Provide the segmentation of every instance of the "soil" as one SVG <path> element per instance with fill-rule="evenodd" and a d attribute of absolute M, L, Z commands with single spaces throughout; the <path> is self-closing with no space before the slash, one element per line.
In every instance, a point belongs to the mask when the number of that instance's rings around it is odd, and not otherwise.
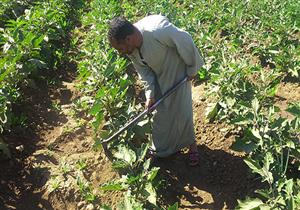
<path fill-rule="evenodd" d="M 20 105 L 13 107 L 17 113 L 27 115 L 27 127 L 19 126 L 1 136 L 2 141 L 7 143 L 11 152 L 11 159 L 1 158 L 0 189 L 0 209 L 24 209 L 28 210 L 45 209 L 55 210 L 68 209 L 97 209 L 101 203 L 110 206 L 114 209 L 122 197 L 122 193 L 104 193 L 99 190 L 99 185 L 118 178 L 118 174 L 112 169 L 111 164 L 102 151 L 95 151 L 93 147 L 94 142 L 92 129 L 88 122 L 89 118 L 85 116 L 80 116 L 80 107 L 76 107 L 76 101 L 81 97 L 76 88 L 75 66 L 69 65 L 64 69 L 56 72 L 54 77 L 46 75 L 44 79 L 33 82 L 23 90 L 24 98 Z M 185 150 L 168 158 L 156 160 L 153 164 L 161 168 L 159 175 L 164 181 L 159 192 L 159 203 L 166 207 L 178 201 L 181 209 L 233 209 L 237 204 L 237 200 L 253 195 L 255 189 L 262 187 L 258 178 L 252 175 L 243 161 L 244 154 L 233 151 L 230 147 L 237 133 L 233 128 L 220 123 L 211 123 L 206 121 L 204 115 L 207 104 L 204 96 L 205 90 L 205 84 L 193 84 L 193 103 L 195 130 L 200 159 L 200 166 L 192 167 L 188 166 L 188 157 Z M 288 100 L 300 101 L 299 96 L 300 89 L 299 84 L 286 82 L 279 87 L 277 104 L 282 108 L 286 107 Z M 78 185 L 80 183 L 91 183 L 89 191 L 99 196 L 93 203 L 87 203 L 83 198 Z M 50 81 L 56 81 L 55 85 L 50 85 Z"/>
<path fill-rule="evenodd" d="M 285 110 L 287 109 L 289 104 L 291 103 L 295 103 L 300 102 L 300 79 L 296 80 L 289 81 L 285 81 L 280 84 L 275 97 L 275 105 L 279 107 L 281 111 L 280 115 L 283 117 L 291 119 L 293 116 Z"/>

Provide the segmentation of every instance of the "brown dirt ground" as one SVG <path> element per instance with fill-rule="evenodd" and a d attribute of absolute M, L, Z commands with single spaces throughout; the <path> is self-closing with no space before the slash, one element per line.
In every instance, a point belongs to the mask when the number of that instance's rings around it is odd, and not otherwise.
<path fill-rule="evenodd" d="M 115 209 L 122 196 L 120 193 L 104 193 L 98 190 L 98 186 L 106 182 L 118 178 L 118 174 L 112 170 L 111 164 L 102 152 L 92 150 L 93 140 L 92 129 L 84 118 L 79 118 L 74 111 L 74 103 L 79 97 L 75 87 L 75 72 L 67 68 L 63 76 L 56 77 L 60 82 L 54 86 L 48 86 L 46 80 L 39 81 L 31 88 L 26 88 L 24 102 L 14 109 L 28 116 L 28 126 L 24 128 L 17 128 L 13 132 L 2 134 L 1 139 L 7 143 L 12 153 L 12 160 L 1 159 L 0 188 L 0 209 L 24 209 L 28 210 L 45 209 L 55 210 L 68 209 L 97 209 L 99 203 L 111 206 Z M 180 203 L 180 209 L 234 209 L 237 203 L 237 199 L 244 199 L 246 195 L 252 195 L 255 189 L 261 186 L 259 180 L 250 173 L 242 158 L 243 154 L 232 151 L 230 147 L 237 133 L 234 129 L 223 124 L 206 122 L 204 116 L 206 105 L 204 94 L 205 84 L 193 86 L 194 119 L 197 142 L 200 155 L 200 165 L 192 168 L 188 166 L 186 151 L 180 153 L 167 158 L 159 160 L 153 163 L 161 168 L 159 176 L 166 181 L 159 193 L 159 202 L 164 206 L 168 206 L 176 202 Z M 288 100 L 300 101 L 300 90 L 299 83 L 292 83 L 286 82 L 281 85 L 278 91 L 278 105 L 282 108 L 286 107 Z M 92 192 L 99 196 L 93 204 L 88 204 L 82 197 L 76 183 L 78 178 L 85 182 L 92 183 Z M 83 170 L 79 170 L 78 161 L 84 161 L 87 165 Z M 18 149 L 21 144 L 25 149 Z"/>
<path fill-rule="evenodd" d="M 291 119 L 292 117 L 292 115 L 286 111 L 284 110 L 288 108 L 289 103 L 293 103 L 300 102 L 300 79 L 297 80 L 293 80 L 288 82 L 286 81 L 280 84 L 275 97 L 275 105 L 276 105 L 280 108 L 281 112 L 280 115 L 283 117 Z"/>

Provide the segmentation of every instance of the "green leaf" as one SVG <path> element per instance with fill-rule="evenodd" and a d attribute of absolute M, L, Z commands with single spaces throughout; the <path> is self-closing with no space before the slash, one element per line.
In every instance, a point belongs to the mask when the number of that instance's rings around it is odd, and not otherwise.
<path fill-rule="evenodd" d="M 142 126 L 135 125 L 137 126 L 134 126 L 133 130 L 136 135 L 142 139 L 146 139 L 147 137 L 147 135 L 145 135 L 151 132 L 151 128 L 150 125 L 141 127 Z"/>
<path fill-rule="evenodd" d="M 129 191 L 125 194 L 124 199 L 124 205 L 122 209 L 127 210 L 143 210 L 143 204 L 134 199 L 134 197 L 130 195 L 130 191 Z"/>
<path fill-rule="evenodd" d="M 142 127 L 148 124 L 150 122 L 148 121 L 150 120 L 146 119 L 144 120 L 143 120 L 137 123 L 137 125 L 140 125 L 138 126 Z"/>
<path fill-rule="evenodd" d="M 268 171 L 270 168 L 270 163 L 271 165 L 274 161 L 273 155 L 269 152 L 266 152 L 264 156 L 264 162 L 263 160 L 264 166 L 264 168 L 265 166 Z"/>
<path fill-rule="evenodd" d="M 125 96 L 129 87 L 126 88 L 121 92 L 120 99 L 123 99 Z"/>
<path fill-rule="evenodd" d="M 249 118 L 239 115 L 240 116 L 238 116 L 229 122 L 236 125 L 246 125 L 252 122 L 251 121 Z"/>
<path fill-rule="evenodd" d="M 238 205 L 236 209 L 239 210 L 257 210 L 257 208 L 264 204 L 261 200 L 257 198 L 251 199 L 252 198 L 248 198 L 244 201 L 238 200 Z"/>
<path fill-rule="evenodd" d="M 286 144 L 287 146 L 288 147 L 293 149 L 297 148 L 295 146 L 295 143 L 291 140 L 287 140 Z"/>
<path fill-rule="evenodd" d="M 273 183 L 274 179 L 273 181 L 273 174 L 269 171 L 270 169 L 270 163 L 271 165 L 274 161 L 274 159 L 271 153 L 269 152 L 267 152 L 264 157 L 263 163 L 262 174 L 261 174 L 263 178 L 262 181 L 266 181 L 265 180 L 269 182 L 270 184 Z"/>
<path fill-rule="evenodd" d="M 124 188 L 121 183 L 111 182 L 113 183 L 107 183 L 100 187 L 100 190 L 107 191 L 120 191 L 124 189 Z"/>
<path fill-rule="evenodd" d="M 104 205 L 105 206 L 101 206 L 100 209 L 101 210 L 112 210 L 112 208 L 108 206 Z"/>
<path fill-rule="evenodd" d="M 238 104 L 243 107 L 247 109 L 248 107 L 250 110 L 251 106 L 250 102 L 241 100 L 242 101 L 238 101 Z"/>
<path fill-rule="evenodd" d="M 266 204 L 262 204 L 264 205 L 259 206 L 259 210 L 272 210 L 272 207 Z"/>
<path fill-rule="evenodd" d="M 3 53 L 6 54 L 9 49 L 10 49 L 11 45 L 10 43 L 5 43 L 3 47 Z"/>
<path fill-rule="evenodd" d="M 36 66 L 41 69 L 44 68 L 45 68 L 47 67 L 46 63 L 40 60 L 32 58 L 32 59 L 27 60 L 32 63 Z"/>
<path fill-rule="evenodd" d="M 267 91 L 267 95 L 271 97 L 274 97 L 275 96 L 279 86 L 279 84 L 275 85 L 271 87 L 268 87 Z"/>
<path fill-rule="evenodd" d="M 286 193 L 290 196 L 294 195 L 293 194 L 293 188 L 294 182 L 293 184 L 293 179 L 290 179 L 285 182 L 286 185 L 285 188 Z"/>
<path fill-rule="evenodd" d="M 158 167 L 155 167 L 151 168 L 151 170 L 148 175 L 147 178 L 148 181 L 153 181 L 155 177 L 156 177 L 158 172 L 160 168 Z"/>
<path fill-rule="evenodd" d="M 298 192 L 298 193 L 295 197 L 295 202 L 299 207 L 300 205 L 300 192 Z M 300 185 L 299 183 L 298 183 L 297 184 L 299 187 Z"/>
<path fill-rule="evenodd" d="M 140 180 L 141 176 L 140 174 L 136 176 L 126 175 L 128 176 L 123 176 L 124 179 L 125 177 L 125 182 L 129 185 L 135 184 L 135 182 L 138 182 Z"/>
<path fill-rule="evenodd" d="M 226 97 L 225 99 L 226 103 L 229 107 L 233 107 L 236 102 L 236 99 L 231 97 Z"/>
<path fill-rule="evenodd" d="M 101 104 L 102 103 L 97 102 L 99 103 L 95 103 L 90 110 L 89 113 L 94 116 L 97 115 L 101 110 L 102 112 L 102 108 L 103 108 Z"/>
<path fill-rule="evenodd" d="M 96 139 L 94 144 L 93 145 L 93 149 L 95 150 L 99 150 L 103 148 L 103 146 L 100 140 L 101 139 Z"/>
<path fill-rule="evenodd" d="M 208 71 L 204 68 L 203 67 L 199 69 L 198 73 L 200 81 L 207 79 L 208 73 Z"/>
<path fill-rule="evenodd" d="M 295 199 L 293 197 L 289 197 L 288 201 L 287 202 L 287 210 L 296 210 L 295 205 Z"/>
<path fill-rule="evenodd" d="M 294 118 L 291 122 L 291 126 L 295 131 L 300 133 L 300 118 Z"/>
<path fill-rule="evenodd" d="M 143 165 L 144 173 L 145 174 L 147 173 L 145 172 L 149 169 L 151 161 L 150 162 L 151 159 L 150 158 L 146 160 Z"/>
<path fill-rule="evenodd" d="M 114 162 L 113 160 L 112 167 L 114 169 L 125 169 L 129 167 L 130 165 L 129 166 L 128 162 L 121 160 L 115 160 Z"/>
<path fill-rule="evenodd" d="M 123 145 L 118 145 L 117 150 L 118 151 L 113 154 L 115 158 L 117 158 L 123 160 L 127 162 L 131 165 L 136 161 L 136 155 L 134 151 L 127 146 Z"/>
<path fill-rule="evenodd" d="M 146 182 L 145 189 L 148 193 L 149 195 L 148 194 L 147 199 L 151 204 L 156 205 L 156 203 L 157 195 L 155 190 L 150 182 L 148 182 L 147 184 Z"/>
<path fill-rule="evenodd" d="M 136 155 L 137 153 L 137 160 L 138 162 L 142 162 L 144 159 L 150 146 L 149 144 L 143 143 L 140 148 L 138 148 Z"/>
<path fill-rule="evenodd" d="M 41 42 L 44 40 L 45 36 L 46 35 L 43 35 L 39 37 L 35 37 L 32 41 L 32 44 L 34 48 L 38 48 L 39 47 Z"/>
<path fill-rule="evenodd" d="M 283 125 L 287 120 L 287 119 L 280 117 L 274 121 L 271 125 L 271 128 L 275 130 L 279 129 L 279 128 L 283 127 Z"/>
<path fill-rule="evenodd" d="M 257 173 L 261 175 L 263 174 L 262 169 L 261 171 L 262 167 L 254 160 L 249 158 L 247 158 L 243 161 L 251 168 L 254 173 Z"/>
<path fill-rule="evenodd" d="M 300 103 L 296 103 L 291 105 L 285 110 L 287 111 L 296 117 L 300 118 Z"/>
<path fill-rule="evenodd" d="M 95 129 L 95 130 L 99 130 L 98 129 L 100 125 L 103 121 L 104 117 L 102 112 L 98 112 L 96 116 L 94 122 L 93 120 L 92 124 Z"/>
<path fill-rule="evenodd" d="M 168 207 L 168 210 L 178 210 L 178 203 L 177 202 L 172 205 L 173 206 Z"/>
<path fill-rule="evenodd" d="M 251 105 L 252 103 L 252 107 L 256 115 L 258 114 L 259 106 L 259 102 L 257 98 L 255 98 L 253 99 Z"/>
<path fill-rule="evenodd" d="M 269 53 L 274 54 L 279 54 L 281 52 L 277 50 L 269 50 Z"/>
<path fill-rule="evenodd" d="M 245 152 L 249 154 L 251 152 L 257 148 L 257 144 L 254 142 L 248 139 L 247 136 L 243 138 L 236 138 L 236 141 L 232 144 L 230 148 L 236 151 L 243 152 Z"/>
<path fill-rule="evenodd" d="M 217 114 L 219 105 L 218 103 L 210 103 L 209 105 L 208 103 L 206 110 L 205 115 L 208 120 L 210 120 L 214 119 Z"/>
<path fill-rule="evenodd" d="M 110 133 L 110 131 L 106 130 L 101 130 L 99 135 L 101 139 L 105 139 L 109 137 Z"/>
<path fill-rule="evenodd" d="M 254 128 L 250 130 L 252 131 L 251 132 L 255 138 L 256 137 L 258 139 L 262 139 L 262 138 L 258 129 Z"/>
<path fill-rule="evenodd" d="M 282 178 L 278 180 L 276 184 L 277 184 L 277 189 L 279 192 L 283 190 L 282 189 L 285 185 L 286 179 L 284 178 Z"/>
<path fill-rule="evenodd" d="M 271 193 L 268 189 L 258 189 L 260 190 L 256 190 L 255 192 L 263 197 L 268 200 L 269 199 L 270 199 L 272 195 L 272 191 Z"/>
<path fill-rule="evenodd" d="M 105 87 L 101 87 L 97 92 L 96 97 L 97 99 L 101 99 L 104 95 L 105 97 Z"/>

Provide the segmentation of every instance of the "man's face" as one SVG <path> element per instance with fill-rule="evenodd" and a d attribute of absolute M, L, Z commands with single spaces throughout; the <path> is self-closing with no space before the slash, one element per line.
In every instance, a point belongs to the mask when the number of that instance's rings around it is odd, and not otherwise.
<path fill-rule="evenodd" d="M 129 55 L 133 53 L 131 52 L 133 52 L 135 48 L 132 41 L 132 37 L 128 36 L 123 40 L 120 40 L 118 41 L 115 39 L 110 40 L 110 42 L 112 46 L 112 47 L 116 49 L 120 55 L 124 56 L 125 55 Z"/>

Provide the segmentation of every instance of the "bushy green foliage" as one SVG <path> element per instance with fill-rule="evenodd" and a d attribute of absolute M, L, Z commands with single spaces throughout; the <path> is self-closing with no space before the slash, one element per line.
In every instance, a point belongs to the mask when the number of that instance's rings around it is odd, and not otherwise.
<path fill-rule="evenodd" d="M 241 140 L 237 140 L 235 147 L 241 147 L 250 154 L 246 161 L 251 168 L 270 184 L 272 195 L 267 193 L 268 197 L 263 200 L 248 200 L 240 205 L 255 204 L 255 208 L 261 205 L 277 206 L 276 199 L 283 198 L 280 202 L 290 206 L 291 198 L 295 199 L 297 195 L 297 183 L 291 188 L 291 179 L 287 178 L 285 174 L 288 161 L 291 157 L 299 159 L 296 155 L 300 149 L 295 136 L 295 130 L 299 129 L 299 118 L 289 121 L 275 116 L 277 108 L 272 107 L 272 98 L 276 93 L 279 84 L 286 75 L 299 78 L 299 38 L 297 34 L 299 27 L 299 4 L 296 0 L 280 1 L 261 1 L 255 0 L 242 2 L 238 1 L 145 1 L 113 1 L 95 0 L 90 3 L 92 9 L 83 20 L 84 25 L 89 31 L 84 35 L 85 39 L 81 46 L 81 61 L 79 65 L 80 77 L 83 81 L 82 88 L 94 95 L 90 100 L 91 114 L 95 117 L 94 125 L 98 135 L 98 143 L 116 131 L 135 113 L 135 105 L 130 104 L 131 99 L 126 93 L 132 82 L 126 73 L 127 63 L 124 59 L 118 57 L 111 49 L 106 39 L 107 23 L 113 16 L 123 15 L 133 22 L 149 14 L 162 14 L 166 16 L 177 26 L 190 32 L 205 60 L 205 65 L 199 72 L 199 79 L 208 79 L 209 88 L 208 93 L 214 97 L 213 103 L 207 113 L 209 118 L 230 119 L 228 122 L 244 128 L 244 138 L 246 145 L 241 146 Z M 144 206 L 138 203 L 144 200 L 131 190 L 128 184 L 128 177 L 135 177 L 143 183 L 139 174 L 139 169 L 134 167 L 137 160 L 136 150 L 130 142 L 136 133 L 131 130 L 120 136 L 116 143 L 109 145 L 116 157 L 115 167 L 130 172 L 123 179 L 105 186 L 104 189 L 119 190 L 130 189 L 126 192 L 124 205 L 131 205 L 138 209 Z M 295 191 L 288 190 L 289 197 L 279 192 L 285 186 Z M 140 188 L 134 185 L 136 189 Z"/>
<path fill-rule="evenodd" d="M 23 1 L 15 0 L 2 0 L 0 3 L 0 27 L 5 27 L 5 25 L 8 20 L 15 19 L 22 15 L 23 15 L 24 11 L 34 4 L 34 2 L 37 2 L 37 0 L 21 0 Z"/>
<path fill-rule="evenodd" d="M 299 82 L 299 48 L 300 4 L 297 0 L 278 1 L 265 0 L 267 1 L 251 0 L 242 2 L 237 0 L 210 1 L 124 0 L 93 0 L 88 2 L 90 8 L 82 19 L 83 33 L 78 31 L 71 44 L 79 47 L 79 53 L 74 59 L 78 61 L 79 78 L 82 82 L 78 85 L 86 95 L 83 106 L 93 118 L 93 125 L 95 129 L 96 145 L 101 145 L 101 141 L 119 129 L 143 107 L 136 105 L 133 95 L 128 94 L 135 81 L 128 72 L 129 61 L 119 57 L 109 45 L 106 37 L 109 19 L 117 15 L 123 15 L 133 22 L 149 14 L 164 14 L 177 26 L 191 33 L 194 40 L 205 60 L 205 65 L 199 72 L 199 79 L 208 81 L 208 93 L 213 99 L 207 111 L 208 118 L 224 120 L 241 128 L 243 132 L 233 146 L 235 149 L 245 151 L 248 155 L 246 162 L 254 173 L 258 174 L 269 185 L 268 189 L 259 192 L 263 199 L 248 199 L 239 203 L 239 208 L 256 209 L 260 208 L 295 209 L 299 202 L 299 183 L 286 175 L 290 162 L 299 164 L 299 104 L 294 104 L 287 110 L 294 115 L 294 119 L 285 119 L 278 116 L 278 108 L 274 106 L 272 100 L 280 83 L 286 76 L 293 77 Z M 18 87 L 28 76 L 55 66 L 62 57 L 61 40 L 66 37 L 71 26 L 70 14 L 75 12 L 77 7 L 82 1 L 63 0 L 41 1 L 30 8 L 25 5 L 34 1 L 23 1 L 22 12 L 8 20 L 12 13 L 4 11 L 17 11 L 18 6 L 13 6 L 17 1 L 5 1 L 0 4 L 0 25 L 6 23 L 5 27 L 0 29 L 0 44 L 2 48 L 0 60 L 0 126 L 1 130 L 9 119 L 11 104 L 17 100 L 20 94 Z M 158 169 L 149 167 L 145 154 L 149 146 L 146 142 L 152 123 L 143 121 L 123 134 L 108 146 L 114 157 L 114 166 L 124 177 L 121 179 L 101 187 L 105 190 L 126 190 L 122 207 L 141 209 L 148 205 L 156 205 L 154 180 Z M 178 205 L 174 205 L 169 209 L 176 209 Z M 90 191 L 82 188 L 83 193 Z M 94 196 L 87 199 L 94 200 Z"/>
<path fill-rule="evenodd" d="M 15 20 L 8 20 L 5 28 L 0 28 L 0 44 L 2 51 L 0 55 L 0 119 L 1 117 L 0 128 L 2 133 L 4 126 L 8 127 L 11 115 L 11 104 L 17 101 L 20 93 L 19 88 L 21 83 L 25 84 L 29 75 L 38 75 L 40 70 L 53 69 L 61 58 L 62 60 L 63 44 L 62 40 L 66 39 L 69 31 L 72 27 L 72 20 L 69 19 L 76 8 L 73 1 L 66 0 L 64 1 L 53 0 L 44 2 L 36 3 L 36 4 Z M 72 9 L 69 5 L 73 5 Z"/>

